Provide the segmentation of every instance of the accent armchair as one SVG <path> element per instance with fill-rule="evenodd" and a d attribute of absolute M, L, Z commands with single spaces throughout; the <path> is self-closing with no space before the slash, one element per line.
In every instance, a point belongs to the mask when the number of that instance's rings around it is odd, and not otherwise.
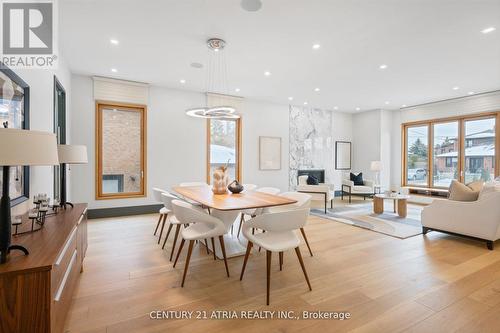
<path fill-rule="evenodd" d="M 372 197 L 374 194 L 374 185 L 375 185 L 374 181 L 368 180 L 363 180 L 363 185 L 354 185 L 354 182 L 348 178 L 344 178 L 342 181 L 341 195 L 341 199 L 344 200 L 344 195 L 348 195 L 349 199 L 349 203 L 351 203 L 351 199 L 352 195 L 362 196 L 366 201 L 366 197 Z"/>
<path fill-rule="evenodd" d="M 424 235 L 429 231 L 433 230 L 458 235 L 465 236 L 486 242 L 488 249 L 493 250 L 494 246 L 494 241 L 500 239 L 500 191 L 480 195 L 478 200 L 470 202 L 447 200 L 434 200 L 430 205 L 425 207 L 421 214 L 421 219 Z"/>
<path fill-rule="evenodd" d="M 333 206 L 333 202 L 335 194 L 333 190 L 333 184 L 329 184 L 321 183 L 318 185 L 308 185 L 307 182 L 308 175 L 303 175 L 298 177 L 298 185 L 296 189 L 297 192 L 307 193 L 311 195 L 311 200 L 324 201 L 324 209 L 325 215 L 327 212 L 327 203 L 330 202 L 331 209 Z"/>

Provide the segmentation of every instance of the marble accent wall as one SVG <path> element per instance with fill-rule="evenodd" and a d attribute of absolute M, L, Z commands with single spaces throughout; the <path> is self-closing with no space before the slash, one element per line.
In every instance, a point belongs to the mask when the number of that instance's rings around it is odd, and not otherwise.
<path fill-rule="evenodd" d="M 332 126 L 333 116 L 331 111 L 294 106 L 289 106 L 289 126 L 290 140 L 289 149 L 289 185 L 290 189 L 294 189 L 297 184 L 297 170 L 308 169 L 325 169 L 325 182 L 329 183 L 333 180 L 334 164 L 334 143 L 332 135 Z"/>

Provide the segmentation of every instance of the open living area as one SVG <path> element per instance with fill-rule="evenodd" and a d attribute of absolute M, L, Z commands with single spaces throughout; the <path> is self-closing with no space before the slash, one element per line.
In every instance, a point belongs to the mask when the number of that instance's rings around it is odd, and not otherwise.
<path fill-rule="evenodd" d="M 65 332 L 106 333 L 121 332 L 500 332 L 500 0 L 419 1 L 275 0 L 69 0 L 17 1 L 1 0 L 0 127 L 0 333 Z"/>

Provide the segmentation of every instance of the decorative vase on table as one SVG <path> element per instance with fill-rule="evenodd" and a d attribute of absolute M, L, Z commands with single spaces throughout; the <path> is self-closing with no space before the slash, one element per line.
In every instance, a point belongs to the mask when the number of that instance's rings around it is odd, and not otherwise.
<path fill-rule="evenodd" d="M 214 194 L 226 194 L 227 192 L 228 178 L 227 170 L 227 166 L 221 166 L 216 169 L 213 174 L 213 183 L 212 190 Z"/>
<path fill-rule="evenodd" d="M 241 193 L 244 189 L 244 187 L 236 180 L 235 180 L 229 184 L 228 187 L 229 191 L 234 194 L 236 194 Z"/>

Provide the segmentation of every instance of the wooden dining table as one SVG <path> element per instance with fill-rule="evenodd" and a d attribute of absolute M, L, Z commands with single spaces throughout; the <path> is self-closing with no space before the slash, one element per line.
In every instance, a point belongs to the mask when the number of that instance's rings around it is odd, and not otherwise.
<path fill-rule="evenodd" d="M 224 194 L 214 194 L 211 187 L 207 186 L 176 186 L 172 189 L 184 198 L 197 202 L 208 208 L 224 211 L 241 211 L 249 209 L 265 208 L 293 204 L 298 201 L 291 199 L 281 196 L 255 191 L 246 191 L 236 194 L 228 192 Z M 242 234 L 238 239 L 235 231 L 233 234 L 227 233 L 224 237 L 226 254 L 228 258 L 244 255 L 246 248 L 246 240 Z M 220 246 L 216 244 L 215 254 L 219 259 L 223 258 Z M 240 220 L 238 216 L 233 223 Z M 209 248 L 203 239 L 202 243 Z"/>

